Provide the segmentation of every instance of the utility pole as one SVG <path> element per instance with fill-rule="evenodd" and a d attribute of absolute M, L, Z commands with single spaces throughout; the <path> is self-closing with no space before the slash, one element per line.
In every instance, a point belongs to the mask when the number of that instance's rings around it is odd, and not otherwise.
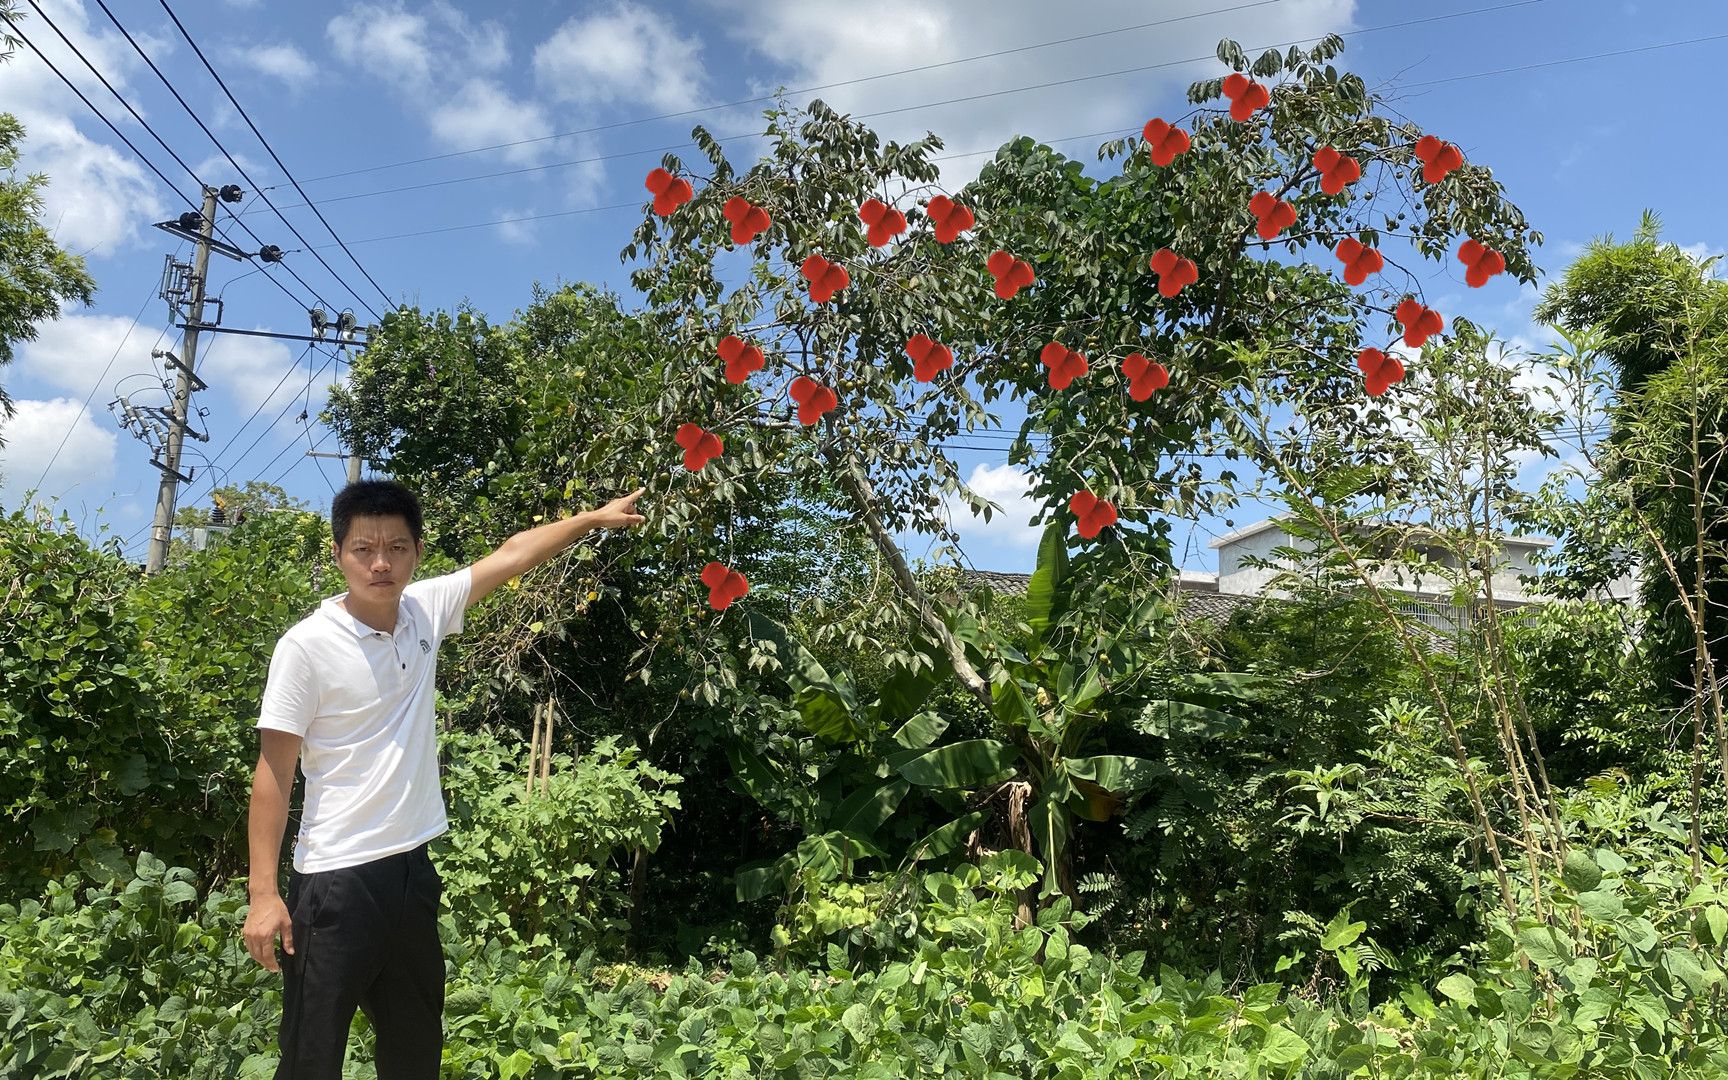
<path fill-rule="evenodd" d="M 168 553 L 179 482 L 192 479 L 179 471 L 190 401 L 195 376 L 196 354 L 200 326 L 203 322 L 207 275 L 219 190 L 206 186 L 203 193 L 202 217 L 198 227 L 196 250 L 190 284 L 189 324 L 184 334 L 175 392 L 164 461 L 158 466 L 162 473 L 155 510 L 145 572 L 153 575 L 163 570 Z"/>

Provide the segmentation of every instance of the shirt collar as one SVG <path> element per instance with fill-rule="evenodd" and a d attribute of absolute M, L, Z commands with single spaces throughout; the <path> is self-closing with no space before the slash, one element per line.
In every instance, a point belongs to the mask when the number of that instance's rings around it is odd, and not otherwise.
<path fill-rule="evenodd" d="M 355 617 L 340 604 L 349 595 L 345 593 L 324 599 L 320 605 L 320 611 L 338 625 L 348 630 L 357 638 L 364 638 L 376 634 L 385 633 L 370 626 Z M 405 631 L 412 619 L 407 597 L 400 598 L 395 631 L 398 635 Z"/>

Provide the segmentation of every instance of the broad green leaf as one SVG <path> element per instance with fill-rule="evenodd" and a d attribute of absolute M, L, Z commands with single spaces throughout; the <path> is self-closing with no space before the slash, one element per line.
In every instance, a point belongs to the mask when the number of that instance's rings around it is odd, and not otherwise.
<path fill-rule="evenodd" d="M 1569 850 L 1565 859 L 1562 876 L 1567 885 L 1577 893 L 1583 893 L 1595 889 L 1602 880 L 1603 872 L 1592 857 L 1581 849 L 1574 847 Z"/>
<path fill-rule="evenodd" d="M 1136 728 L 1145 734 L 1166 738 L 1179 735 L 1203 739 L 1220 738 L 1235 734 L 1245 728 L 1245 721 L 1240 717 L 1213 709 L 1176 700 L 1154 700 L 1145 705 L 1135 723 Z"/>
<path fill-rule="evenodd" d="M 1066 612 L 1070 587 L 1067 525 L 1061 514 L 1053 516 L 1042 534 L 1035 569 L 1027 585 L 1026 604 L 1027 620 L 1032 629 L 1035 641 L 1042 642 L 1052 624 L 1059 620 Z"/>
<path fill-rule="evenodd" d="M 1040 893 L 1041 898 L 1061 894 L 1060 870 L 1074 826 L 1074 816 L 1067 810 L 1063 799 L 1047 791 L 1028 811 L 1029 823 L 1039 847 L 1039 855 L 1044 867 L 1044 881 Z"/>
<path fill-rule="evenodd" d="M 1171 776 L 1171 770 L 1163 762 L 1141 757 L 1108 754 L 1067 759 L 1063 764 L 1068 774 L 1073 777 L 1090 781 L 1109 793 L 1121 793 L 1142 791 Z"/>
<path fill-rule="evenodd" d="M 1468 1006 L 1474 1007 L 1476 1003 L 1476 982 L 1470 977 L 1462 973 L 1454 973 L 1442 979 L 1435 988 L 1448 998 Z"/>
<path fill-rule="evenodd" d="M 898 745 L 907 749 L 925 749 L 948 728 L 949 721 L 935 712 L 921 712 L 911 717 L 893 734 L 892 739 Z"/>
<path fill-rule="evenodd" d="M 1348 909 L 1340 912 L 1332 919 L 1320 941 L 1320 947 L 1329 952 L 1334 952 L 1355 942 L 1366 929 L 1366 922 L 1350 922 Z"/>
<path fill-rule="evenodd" d="M 742 901 L 755 901 L 772 893 L 783 891 L 789 883 L 796 860 L 789 854 L 772 861 L 758 862 L 739 867 L 734 873 L 737 898 Z"/>
<path fill-rule="evenodd" d="M 1552 970 L 1563 966 L 1571 961 L 1571 950 L 1567 942 L 1553 926 L 1537 926 L 1527 928 L 1519 932 L 1518 941 L 1523 950 L 1533 963 L 1544 970 Z"/>
<path fill-rule="evenodd" d="M 989 812 L 981 810 L 969 813 L 934 830 L 912 845 L 910 857 L 916 862 L 945 855 L 953 850 L 971 833 L 982 826 L 989 819 Z"/>
<path fill-rule="evenodd" d="M 893 779 L 876 786 L 862 789 L 851 794 L 836 808 L 828 823 L 831 830 L 868 837 L 891 815 L 909 789 L 909 784 L 903 779 Z"/>
<path fill-rule="evenodd" d="M 1281 1026 L 1272 1026 L 1267 1030 L 1264 1042 L 1257 1053 L 1260 1060 L 1275 1066 L 1290 1066 L 1304 1060 L 1311 1049 L 1310 1044 L 1294 1031 Z"/>
<path fill-rule="evenodd" d="M 1017 769 L 1018 753 L 1016 748 L 1001 741 L 989 739 L 972 739 L 933 748 L 903 761 L 898 767 L 899 774 L 912 783 L 925 787 L 974 789 L 1011 778 Z"/>

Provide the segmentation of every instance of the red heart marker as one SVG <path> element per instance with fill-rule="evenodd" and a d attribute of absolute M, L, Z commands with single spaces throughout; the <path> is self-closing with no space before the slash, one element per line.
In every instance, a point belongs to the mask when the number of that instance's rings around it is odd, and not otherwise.
<path fill-rule="evenodd" d="M 825 413 L 837 407 L 837 398 L 834 391 L 801 374 L 790 383 L 790 395 L 798 405 L 799 422 L 806 427 L 819 423 Z"/>
<path fill-rule="evenodd" d="M 653 210 L 657 215 L 668 216 L 679 207 L 693 199 L 693 188 L 687 180 L 675 177 L 665 168 L 657 167 L 648 174 L 644 186 L 654 194 Z"/>
<path fill-rule="evenodd" d="M 849 274 L 840 264 L 830 262 L 818 254 L 812 254 L 802 264 L 801 273 L 809 282 L 809 294 L 814 303 L 827 303 L 835 293 L 849 285 Z"/>
<path fill-rule="evenodd" d="M 1430 336 L 1440 334 L 1444 328 L 1444 321 L 1441 315 L 1413 298 L 1405 298 L 1394 311 L 1395 318 L 1405 329 L 1404 340 L 1407 345 L 1414 348 L 1420 348 Z"/>
<path fill-rule="evenodd" d="M 764 355 L 758 347 L 748 344 L 733 334 L 719 341 L 718 352 L 726 364 L 726 380 L 735 384 L 744 383 L 753 372 L 761 370 L 765 365 Z"/>
<path fill-rule="evenodd" d="M 712 459 L 722 454 L 722 442 L 718 436 L 693 423 L 684 423 L 678 428 L 675 438 L 676 444 L 685 449 L 684 464 L 687 469 L 694 472 L 703 469 Z"/>
<path fill-rule="evenodd" d="M 1416 142 L 1414 149 L 1415 156 L 1425 164 L 1422 173 L 1424 182 L 1431 185 L 1439 183 L 1452 171 L 1463 166 L 1462 151 L 1454 144 L 1443 141 L 1432 135 L 1425 135 Z"/>
<path fill-rule="evenodd" d="M 917 382 L 928 383 L 953 364 L 952 350 L 921 333 L 908 338 L 905 351 L 914 362 L 914 377 Z"/>
<path fill-rule="evenodd" d="M 1154 391 L 1167 387 L 1169 381 L 1169 373 L 1162 363 L 1151 361 L 1141 353 L 1135 352 L 1125 357 L 1122 364 L 1123 371 L 1129 380 L 1130 397 L 1137 401 L 1146 401 Z"/>
<path fill-rule="evenodd" d="M 937 242 L 944 244 L 951 243 L 963 232 L 973 227 L 975 219 L 971 210 L 952 201 L 947 196 L 939 195 L 928 200 L 925 210 L 933 225 Z"/>
<path fill-rule="evenodd" d="M 710 588 L 710 605 L 716 610 L 722 611 L 749 592 L 749 584 L 744 575 L 728 568 L 716 560 L 707 564 L 701 572 L 701 581 Z"/>
<path fill-rule="evenodd" d="M 1071 497 L 1070 508 L 1077 518 L 1077 531 L 1085 539 L 1095 538 L 1102 529 L 1117 522 L 1119 516 L 1114 506 L 1106 500 L 1099 499 L 1088 490 L 1082 490 Z"/>
<path fill-rule="evenodd" d="M 1353 183 L 1361 177 L 1361 166 L 1354 158 L 1341 153 L 1329 144 L 1315 153 L 1313 160 L 1321 175 L 1321 188 L 1324 193 L 1334 195 L 1340 193 L 1347 184 Z"/>
<path fill-rule="evenodd" d="M 1048 380 L 1052 390 L 1064 390 L 1077 378 L 1084 376 L 1089 369 L 1084 355 L 1069 349 L 1057 341 L 1052 341 L 1041 349 L 1040 360 L 1049 369 Z"/>
<path fill-rule="evenodd" d="M 1006 251 L 998 250 L 987 259 L 987 268 L 995 279 L 994 291 L 1000 299 L 1012 299 L 1020 289 L 1032 285 L 1035 281 L 1035 275 L 1029 263 L 1015 258 Z"/>
<path fill-rule="evenodd" d="M 1506 262 L 1501 254 L 1473 239 L 1468 239 L 1462 244 L 1457 257 L 1466 267 L 1466 282 L 1469 287 L 1480 287 L 1494 276 L 1504 271 Z"/>
<path fill-rule="evenodd" d="M 1366 377 L 1366 391 L 1371 396 L 1383 395 L 1391 384 L 1401 381 L 1405 373 L 1402 363 L 1394 356 L 1373 348 L 1365 348 L 1359 352 L 1357 364 Z"/>
<path fill-rule="evenodd" d="M 1159 277 L 1158 292 L 1167 298 L 1176 296 L 1182 288 L 1197 281 L 1197 268 L 1192 260 L 1179 257 L 1170 248 L 1162 248 L 1149 259 L 1149 267 Z"/>
<path fill-rule="evenodd" d="M 743 196 L 734 196 L 723 205 L 722 215 L 732 223 L 731 236 L 734 245 L 742 245 L 750 243 L 771 225 L 771 218 L 763 208 L 751 204 Z"/>
<path fill-rule="evenodd" d="M 1384 258 L 1378 250 L 1366 246 L 1354 237 L 1344 237 L 1336 249 L 1335 254 L 1345 265 L 1344 278 L 1347 283 L 1354 286 L 1363 284 L 1368 276 L 1380 272 L 1384 267 Z"/>
<path fill-rule="evenodd" d="M 1263 85 L 1238 72 L 1225 77 L 1222 87 L 1223 93 L 1233 102 L 1230 111 L 1232 118 L 1240 122 L 1248 120 L 1256 112 L 1270 103 L 1270 91 Z"/>
<path fill-rule="evenodd" d="M 1159 117 L 1147 122 L 1143 129 L 1143 136 L 1148 145 L 1151 160 L 1155 166 L 1163 167 L 1171 164 L 1174 158 L 1187 151 L 1191 145 L 1191 138 L 1185 130 L 1171 125 Z"/>
<path fill-rule="evenodd" d="M 872 247 L 883 247 L 907 228 L 907 220 L 904 213 L 885 204 L 879 200 L 872 198 L 864 201 L 858 214 L 868 227 L 867 240 Z"/>
<path fill-rule="evenodd" d="M 1264 240 L 1272 240 L 1284 229 L 1296 223 L 1297 213 L 1292 205 L 1269 192 L 1263 191 L 1255 194 L 1250 201 L 1250 211 L 1257 218 L 1257 234 Z"/>

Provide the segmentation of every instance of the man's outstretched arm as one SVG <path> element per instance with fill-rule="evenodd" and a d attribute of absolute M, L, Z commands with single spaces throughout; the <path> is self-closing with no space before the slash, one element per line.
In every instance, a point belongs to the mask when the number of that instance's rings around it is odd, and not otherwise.
<path fill-rule="evenodd" d="M 567 518 L 514 534 L 494 551 L 472 565 L 470 591 L 467 604 L 472 607 L 501 584 L 545 562 L 581 538 L 599 529 L 629 527 L 643 523 L 647 519 L 635 510 L 635 502 L 646 490 L 639 489 L 633 493 L 612 501 L 597 509 L 578 513 Z"/>

